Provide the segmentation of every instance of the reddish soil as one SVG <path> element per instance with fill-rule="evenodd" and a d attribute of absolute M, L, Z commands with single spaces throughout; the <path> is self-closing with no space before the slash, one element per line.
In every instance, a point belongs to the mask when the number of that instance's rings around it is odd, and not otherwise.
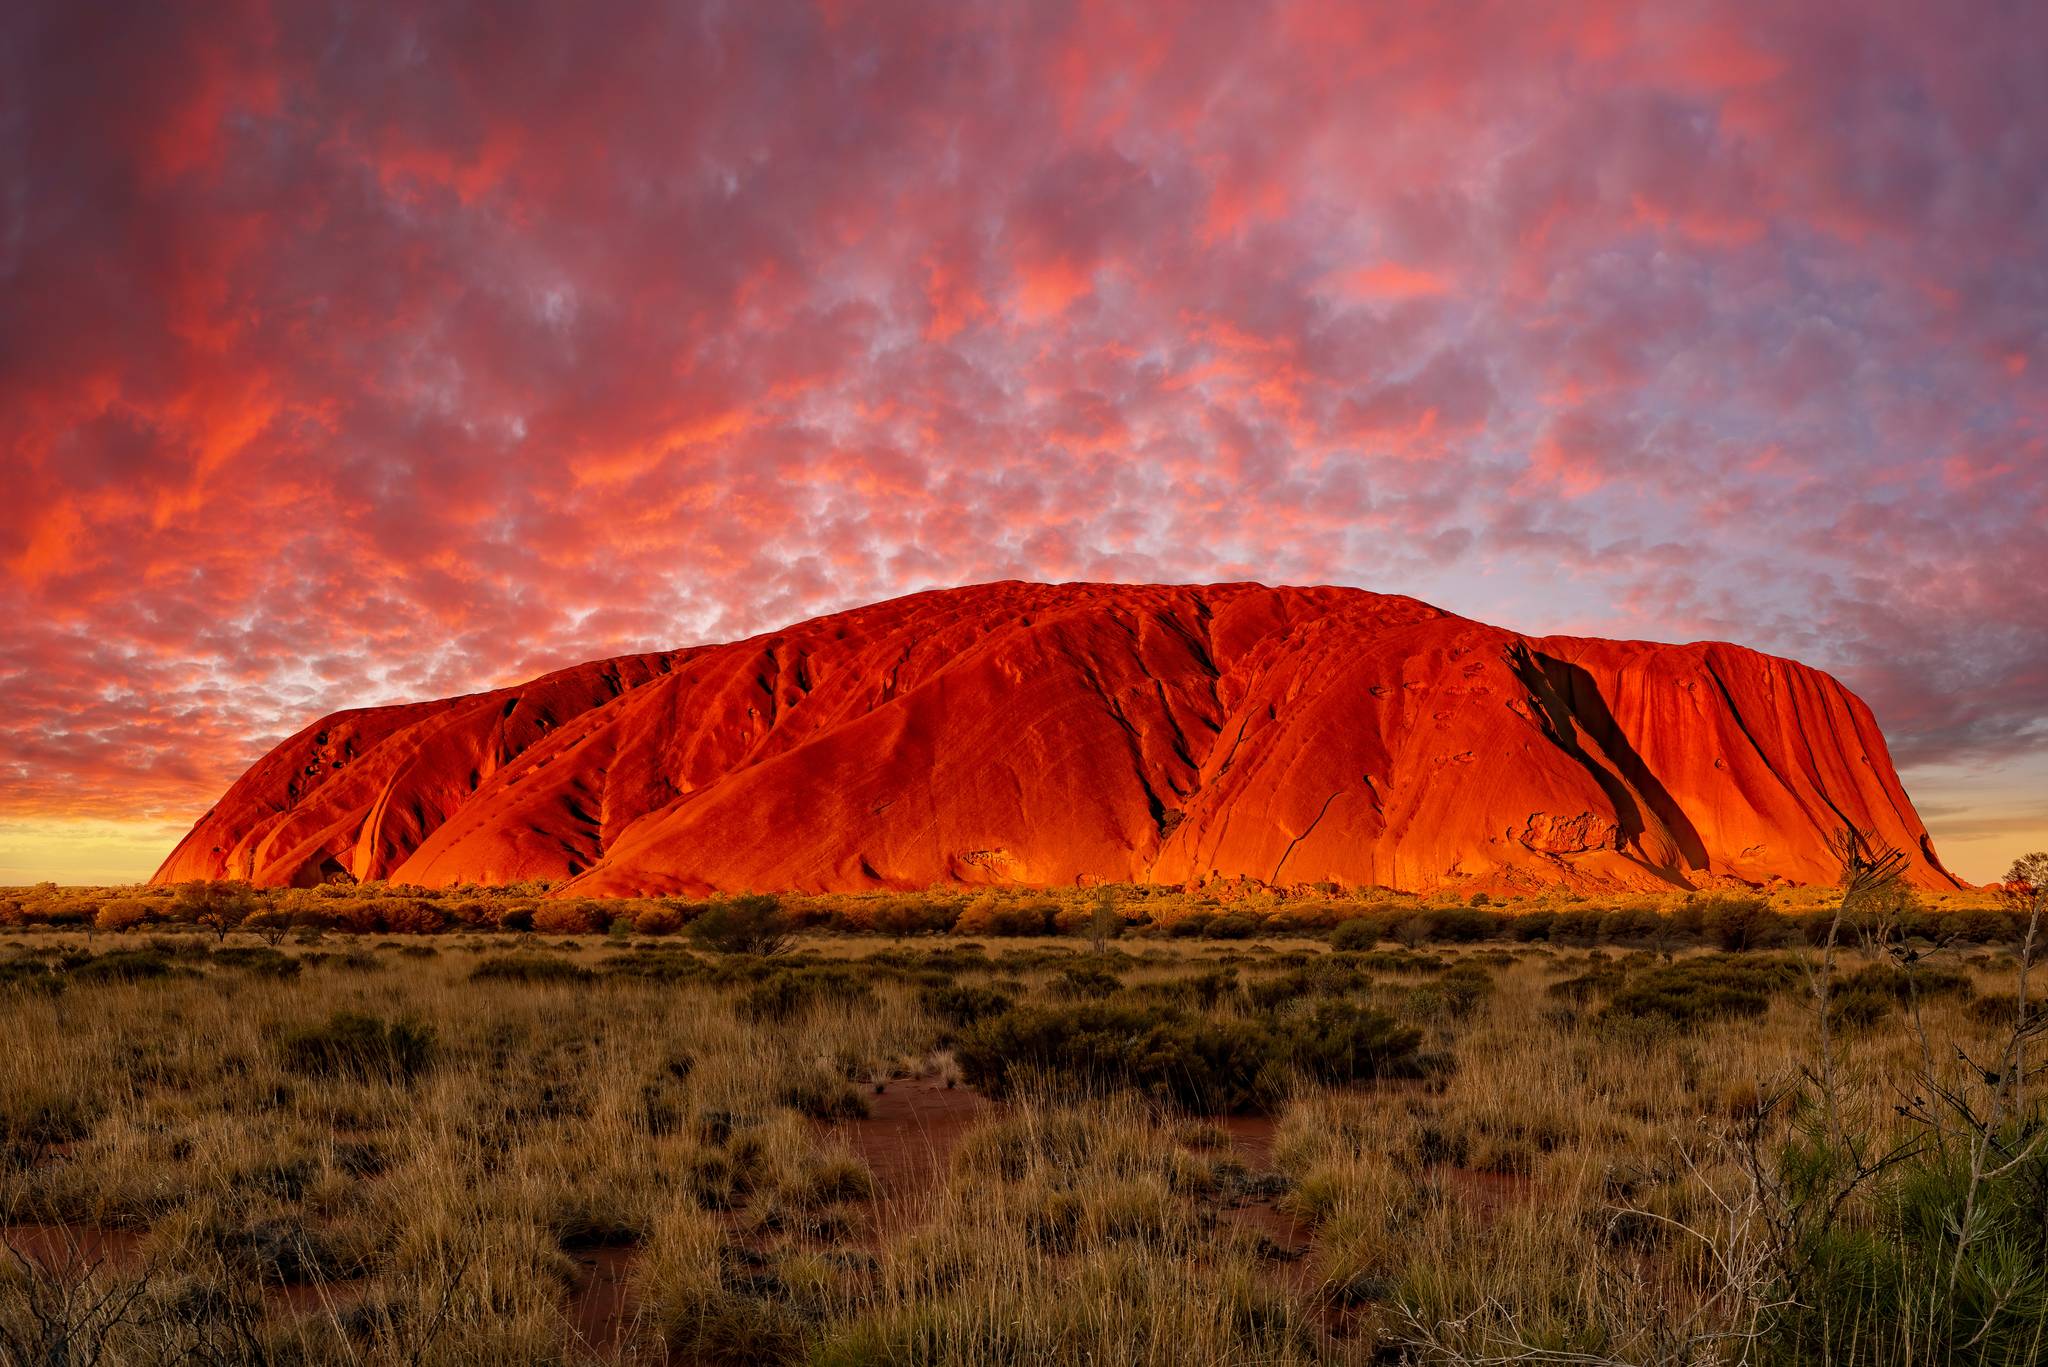
<path fill-rule="evenodd" d="M 1267 1115 L 1231 1115 L 1217 1118 L 1211 1122 L 1229 1136 L 1232 1149 L 1239 1159 L 1255 1172 L 1270 1167 L 1277 1130 L 1277 1118 Z"/>
<path fill-rule="evenodd" d="M 1490 1217 L 1497 1214 L 1502 1208 L 1528 1199 L 1534 1195 L 1534 1180 L 1526 1175 L 1491 1172 L 1457 1167 L 1443 1167 L 1433 1170 L 1444 1183 L 1447 1191 L 1461 1198 L 1477 1212 Z"/>
<path fill-rule="evenodd" d="M 898 1228 L 915 1219 L 927 1196 L 938 1186 L 954 1149 L 965 1131 L 991 1113 L 995 1104 L 968 1087 L 950 1086 L 937 1077 L 889 1081 L 883 1090 L 868 1097 L 870 1113 L 866 1118 L 839 1122 L 831 1127 L 872 1170 L 876 1184 L 875 1216 L 878 1229 Z"/>
<path fill-rule="evenodd" d="M 0 1243 L 51 1273 L 67 1277 L 80 1275 L 99 1268 L 127 1270 L 141 1263 L 140 1247 L 144 1236 L 141 1232 L 86 1224 L 15 1224 L 0 1226 Z"/>
<path fill-rule="evenodd" d="M 639 1256 L 639 1250 L 631 1247 L 608 1247 L 580 1251 L 573 1255 L 579 1270 L 576 1286 L 572 1289 L 569 1314 L 578 1342 L 596 1356 L 608 1359 L 633 1330 L 636 1312 L 628 1297 L 628 1285 L 633 1265 Z M 667 1354 L 651 1348 L 640 1361 L 667 1362 Z"/>

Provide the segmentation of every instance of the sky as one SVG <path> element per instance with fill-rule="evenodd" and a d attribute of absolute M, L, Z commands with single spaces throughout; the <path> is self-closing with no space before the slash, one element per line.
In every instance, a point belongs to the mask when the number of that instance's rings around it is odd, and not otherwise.
<path fill-rule="evenodd" d="M 1830 669 L 1872 705 L 1944 859 L 1977 881 L 2048 841 L 2048 72 L 2048 8 L 2015 3 L 1213 3 L 788 2 L 25 4 L 0 17 L 0 883 L 139 879 L 256 755 L 327 709 L 480 689 L 604 654 L 725 639 L 916 589 L 1005 578 L 1346 584 L 1401 593 L 1516 630 L 1742 642 Z"/>

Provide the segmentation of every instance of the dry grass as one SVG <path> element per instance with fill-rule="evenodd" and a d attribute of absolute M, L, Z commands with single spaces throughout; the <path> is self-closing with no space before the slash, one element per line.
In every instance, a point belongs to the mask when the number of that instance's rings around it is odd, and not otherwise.
<path fill-rule="evenodd" d="M 524 937 L 514 960 L 583 970 L 475 970 L 508 959 L 502 936 L 284 944 L 297 973 L 256 956 L 214 956 L 212 935 L 167 936 L 148 976 L 11 973 L 6 968 L 84 947 L 80 934 L 34 932 L 0 938 L 0 1217 L 23 1256 L 0 1263 L 0 1360 L 68 1334 L 75 1359 L 108 1362 L 1041 1362 L 1194 1363 L 1911 1361 L 1868 1326 L 1832 1335 L 1818 1351 L 1774 1309 L 1772 1205 L 1748 1165 L 1799 1133 L 1784 1088 L 1814 1089 L 1819 1024 L 1798 963 L 1757 1013 L 1674 1019 L 1604 1008 L 1612 992 L 1551 990 L 1604 964 L 1581 949 L 1495 946 L 1347 957 L 1298 942 L 1133 941 L 1089 964 L 1123 983 L 1076 986 L 1074 940 L 989 941 L 986 956 L 929 941 L 814 939 L 791 962 L 692 954 L 674 942 Z M 883 1114 L 903 1079 L 953 1076 L 949 1043 L 975 1027 L 933 1012 L 949 983 L 1057 1011 L 1083 991 L 1241 1022 L 1290 1019 L 1317 1002 L 1385 1010 L 1422 1033 L 1425 1076 L 1336 1088 L 1283 1077 L 1269 1116 L 1205 1120 L 1126 1092 L 1022 1091 L 976 1120 L 923 1181 L 886 1191 L 869 1165 L 877 1146 L 921 1143 L 919 1121 Z M 2014 956 L 1998 948 L 1935 956 L 1970 985 L 1841 1028 L 1832 1069 L 1836 1124 L 1881 1146 L 1918 1132 L 1894 1107 L 1919 1078 L 1956 1079 L 1952 1047 L 1990 1058 L 2007 1027 L 1972 1001 L 2014 992 Z M 1842 1201 L 1841 1238 L 1893 1239 L 1898 1207 L 1881 1175 Z M 1987 1337 L 1942 1361 L 2022 1362 L 2041 1346 Z"/>

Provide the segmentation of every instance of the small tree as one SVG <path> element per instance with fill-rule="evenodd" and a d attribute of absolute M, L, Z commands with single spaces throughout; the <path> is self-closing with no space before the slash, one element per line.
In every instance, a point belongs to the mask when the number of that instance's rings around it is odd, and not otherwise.
<path fill-rule="evenodd" d="M 1097 890 L 1089 916 L 1087 927 L 1093 953 L 1098 957 L 1107 953 L 1107 942 L 1120 935 L 1123 929 L 1123 919 L 1117 908 L 1114 894 L 1107 886 Z"/>
<path fill-rule="evenodd" d="M 2042 923 L 2048 916 L 2048 852 L 2034 852 L 2015 859 L 1998 891 L 2021 925 L 2020 963 L 2017 982 L 2015 1027 L 2003 1072 L 2017 1107 L 2020 1085 L 2030 1075 L 2026 1058 L 2028 1041 L 2043 1030 L 2041 1011 L 2030 1002 L 2030 976 L 2034 961 L 2042 952 Z"/>
<path fill-rule="evenodd" d="M 253 930 L 265 944 L 274 947 L 280 945 L 294 926 L 295 920 L 294 914 L 285 907 L 277 905 L 266 905 L 259 908 L 246 917 L 242 923 L 244 928 Z"/>
<path fill-rule="evenodd" d="M 258 904 L 254 891 L 247 883 L 230 880 L 196 880 L 180 886 L 176 909 L 181 918 L 214 931 L 217 940 L 224 941 L 227 934 L 247 920 Z"/>
<path fill-rule="evenodd" d="M 150 903 L 140 898 L 120 898 L 103 903 L 96 915 L 93 924 L 96 929 L 111 933 L 123 933 L 148 920 L 152 909 Z"/>
<path fill-rule="evenodd" d="M 791 946 L 790 925 L 778 898 L 772 895 L 748 893 L 715 903 L 688 925 L 687 933 L 699 946 L 719 952 L 771 955 L 783 952 Z"/>

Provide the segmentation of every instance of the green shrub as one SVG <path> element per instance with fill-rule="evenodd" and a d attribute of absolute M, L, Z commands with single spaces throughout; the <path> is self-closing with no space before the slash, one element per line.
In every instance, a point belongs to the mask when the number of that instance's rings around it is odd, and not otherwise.
<path fill-rule="evenodd" d="M 1772 995 L 1799 982 L 1799 969 L 1786 959 L 1705 956 L 1669 963 L 1628 975 L 1610 998 L 1603 1014 L 1608 1018 L 1660 1019 L 1683 1025 L 1713 1019 L 1763 1015 Z"/>
<path fill-rule="evenodd" d="M 753 1021 L 786 1021 L 824 999 L 850 1004 L 872 1001 L 873 992 L 867 981 L 854 970 L 832 966 L 780 970 L 756 982 L 739 999 L 737 1009 L 743 1018 Z"/>
<path fill-rule="evenodd" d="M 78 983 L 128 982 L 168 976 L 173 970 L 171 956 L 154 947 L 131 950 L 116 950 L 77 961 L 67 967 L 67 977 Z"/>
<path fill-rule="evenodd" d="M 1842 993 L 1869 992 L 1902 1004 L 1920 998 L 1974 995 L 1974 986 L 1969 976 L 1962 972 L 1923 963 L 1916 964 L 1909 968 L 1887 963 L 1877 963 L 1866 966 L 1838 981 L 1836 991 Z"/>
<path fill-rule="evenodd" d="M 1963 1148 L 1924 1147 L 1886 1174 L 1881 1193 L 1882 1221 L 1870 1229 L 1812 1219 L 1793 1228 L 1798 1283 L 1774 1301 L 1777 1316 L 1768 1328 L 1769 1361 L 2012 1364 L 2041 1362 L 2044 1322 L 2048 1322 L 2048 1152 L 2037 1119 L 1994 1137 L 1993 1151 L 2005 1157 L 1994 1175 L 1973 1183 Z M 1849 1161 L 1808 1140 L 1788 1143 L 1779 1160 L 1788 1189 L 1797 1192 Z"/>
<path fill-rule="evenodd" d="M 1484 909 L 1482 904 L 1476 902 L 1469 908 L 1454 907 L 1435 909 L 1418 916 L 1420 935 L 1427 941 L 1462 944 L 1500 938 L 1513 917 Z"/>
<path fill-rule="evenodd" d="M 1333 949 L 1340 951 L 1365 951 L 1373 949 L 1382 939 L 1381 927 L 1371 919 L 1359 917 L 1340 921 L 1329 935 L 1329 942 Z"/>
<path fill-rule="evenodd" d="M 1412 1007 L 1422 1014 L 1460 1019 L 1470 1015 L 1494 990 L 1494 980 L 1482 965 L 1467 962 L 1455 965 L 1427 984 L 1414 990 L 1410 999 Z"/>
<path fill-rule="evenodd" d="M 29 1168 L 39 1162 L 52 1146 L 75 1142 L 86 1137 L 91 1131 L 91 1117 L 81 1102 L 71 1095 L 32 1085 L 0 1097 L 0 1170 Z"/>
<path fill-rule="evenodd" d="M 1010 1009 L 1014 1002 L 1008 994 L 989 988 L 960 985 L 935 985 L 924 988 L 919 995 L 919 1002 L 925 1012 L 955 1028 L 966 1027 Z"/>
<path fill-rule="evenodd" d="M 778 897 L 764 894 L 745 894 L 714 903 L 687 925 L 686 933 L 697 945 L 720 953 L 770 955 L 783 952 L 789 948 L 791 926 Z"/>
<path fill-rule="evenodd" d="M 333 1014 L 325 1023 L 288 1030 L 279 1040 L 280 1062 L 290 1071 L 311 1076 L 350 1076 L 407 1083 L 431 1065 L 435 1049 L 435 1036 L 430 1026 L 404 1019 L 388 1022 L 369 1014 L 345 1011 Z"/>
<path fill-rule="evenodd" d="M 1785 941 L 1783 919 L 1774 915 L 1766 898 L 1716 896 L 1694 900 L 1688 905 L 1688 914 L 1695 917 L 1707 941 L 1723 951 L 1741 952 L 1781 943 Z"/>
<path fill-rule="evenodd" d="M 606 975 L 669 984 L 704 980 L 713 976 L 711 965 L 691 952 L 665 946 L 650 950 L 640 950 L 608 959 L 601 966 Z"/>
<path fill-rule="evenodd" d="M 1267 1109 L 1280 1097 L 1290 1066 L 1324 1082 L 1343 1083 L 1378 1077 L 1419 1075 L 1421 1032 L 1400 1025 L 1383 1013 L 1326 999 L 1305 1012 L 1253 1020 L 1219 1020 L 1186 1011 L 1120 1002 L 1017 1008 L 978 1023 L 961 1038 L 955 1053 L 967 1082 L 997 1097 L 1034 1082 L 1057 1093 L 1089 1095 L 1125 1087 L 1205 1113 Z"/>
<path fill-rule="evenodd" d="M 2011 1028 L 2019 1023 L 2020 1011 L 2017 993 L 1983 995 L 1971 1001 L 1966 1009 L 1971 1019 L 1981 1024 L 2003 1030 Z M 2038 1019 L 2043 1011 L 2042 1003 L 2037 1000 L 2029 1002 L 2028 1012 L 2030 1019 Z"/>
<path fill-rule="evenodd" d="M 1844 1028 L 1859 1029 L 1872 1027 L 1890 1015 L 1897 1004 L 1896 999 L 1888 993 L 1867 989 L 1837 990 L 1831 997 L 1828 1004 L 1828 1017 L 1831 1022 Z"/>
<path fill-rule="evenodd" d="M 1328 1000 L 1319 1002 L 1287 1023 L 1287 1059 L 1317 1082 L 1346 1083 L 1375 1078 L 1421 1076 L 1421 1031 L 1401 1025 L 1385 1013 Z"/>
<path fill-rule="evenodd" d="M 1353 969 L 1363 972 L 1385 972 L 1399 974 L 1433 974 L 1445 971 L 1450 965 L 1447 961 L 1437 956 L 1406 951 L 1372 951 L 1358 954 L 1345 954 L 1343 962 Z"/>
<path fill-rule="evenodd" d="M 1057 904 L 1038 900 L 1022 902 L 1001 899 L 991 893 L 985 893 L 967 905 L 956 919 L 953 928 L 956 933 L 1008 937 L 1036 936 L 1053 933 Z"/>
<path fill-rule="evenodd" d="M 578 983 L 590 981 L 595 975 L 590 968 L 547 954 L 522 953 L 487 957 L 473 967 L 470 976 L 473 981 L 498 981 L 528 983 Z"/>
<path fill-rule="evenodd" d="M 51 992 L 61 991 L 65 984 L 65 979 L 57 974 L 51 965 L 40 958 L 22 957 L 0 962 L 0 991 L 10 988 Z"/>
<path fill-rule="evenodd" d="M 1368 988 L 1372 981 L 1355 964 L 1330 957 L 1315 961 L 1305 967 L 1247 984 L 1244 990 L 1245 1001 L 1254 1009 L 1267 1011 L 1280 1009 L 1307 997 L 1343 995 Z"/>
<path fill-rule="evenodd" d="M 1051 981 L 1050 990 L 1055 997 L 1069 1000 L 1084 999 L 1098 1000 L 1112 995 L 1122 988 L 1122 980 L 1113 973 L 1091 967 L 1077 967 L 1064 970 Z"/>
<path fill-rule="evenodd" d="M 1238 990 L 1239 982 L 1237 969 L 1219 968 L 1179 980 L 1176 986 L 1184 987 L 1194 1004 L 1204 1009 L 1211 1009 Z"/>
<path fill-rule="evenodd" d="M 1263 925 L 1261 919 L 1247 913 L 1238 912 L 1218 916 L 1209 920 L 1200 933 L 1207 938 L 1222 940 L 1240 940 L 1252 938 L 1261 932 Z"/>
<path fill-rule="evenodd" d="M 1581 1006 L 1589 1004 L 1594 997 L 1607 997 L 1620 990 L 1627 977 L 1627 971 L 1618 964 L 1604 963 L 1595 966 L 1582 973 L 1548 984 L 1545 995 Z"/>
<path fill-rule="evenodd" d="M 302 968 L 296 958 L 273 948 L 263 947 L 231 946 L 218 949 L 211 955 L 210 962 L 260 976 L 283 978 L 298 976 Z"/>
<path fill-rule="evenodd" d="M 1108 1003 L 1093 1003 L 1063 1007 L 1019 1007 L 975 1025 L 961 1039 L 955 1050 L 965 1080 L 992 1096 L 1006 1096 L 1030 1079 L 1058 1092 L 1091 1094 L 1127 1087 L 1201 1111 L 1236 1111 L 1268 1106 L 1277 1092 L 1275 1041 L 1270 1031 L 1254 1025 Z"/>

